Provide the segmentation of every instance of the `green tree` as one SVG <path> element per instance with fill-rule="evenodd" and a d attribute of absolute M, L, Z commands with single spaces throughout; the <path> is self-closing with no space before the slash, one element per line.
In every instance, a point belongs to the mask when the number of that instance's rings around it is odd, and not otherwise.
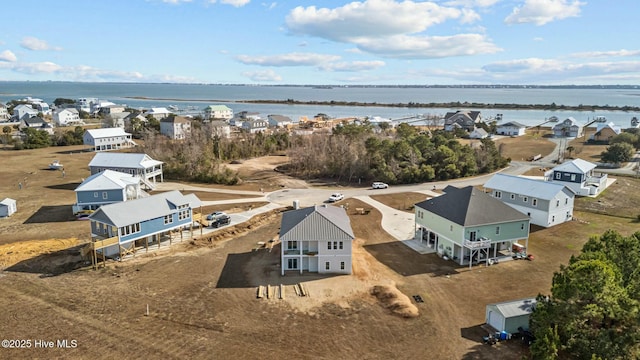
<path fill-rule="evenodd" d="M 640 148 L 640 140 L 639 142 L 640 136 L 631 132 L 623 132 L 610 139 L 609 144 L 611 145 L 619 143 L 627 143 L 631 145 L 636 149 Z"/>
<path fill-rule="evenodd" d="M 601 153 L 601 161 L 608 163 L 618 164 L 630 161 L 633 157 L 634 153 L 634 149 L 633 145 L 625 142 L 616 143 L 609 145 L 605 151 Z"/>
<path fill-rule="evenodd" d="M 33 129 L 34 128 L 26 128 L 22 130 L 24 135 L 23 144 L 24 148 L 31 149 L 48 147 L 52 144 L 50 135 L 46 131 Z"/>
<path fill-rule="evenodd" d="M 76 102 L 76 101 L 72 99 L 62 98 L 56 98 L 54 101 L 54 105 L 57 107 L 59 107 L 64 104 L 75 104 Z"/>
<path fill-rule="evenodd" d="M 11 137 L 12 129 L 10 126 L 6 125 L 2 129 L 5 140 L 5 147 L 9 142 Z"/>

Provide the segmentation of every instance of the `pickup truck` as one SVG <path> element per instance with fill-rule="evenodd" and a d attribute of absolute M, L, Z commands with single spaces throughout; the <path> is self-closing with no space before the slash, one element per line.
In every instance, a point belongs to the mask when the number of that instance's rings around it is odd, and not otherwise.
<path fill-rule="evenodd" d="M 230 224 L 231 220 L 231 218 L 227 215 L 221 215 L 214 219 L 216 220 L 211 221 L 210 226 L 214 228 L 218 228 L 222 226 Z"/>

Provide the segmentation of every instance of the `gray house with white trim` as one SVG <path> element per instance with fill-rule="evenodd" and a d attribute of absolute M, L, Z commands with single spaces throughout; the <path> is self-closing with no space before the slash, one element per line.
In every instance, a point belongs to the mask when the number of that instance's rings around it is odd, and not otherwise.
<path fill-rule="evenodd" d="M 301 275 L 304 271 L 321 273 L 352 274 L 352 243 L 355 237 L 351 227 L 350 220 L 344 208 L 328 205 L 322 205 L 293 210 L 283 213 L 280 232 L 281 250 L 281 274 L 285 275 L 285 271 L 298 271 Z"/>
<path fill-rule="evenodd" d="M 163 182 L 163 172 L 162 168 L 163 162 L 155 160 L 143 153 L 120 153 L 100 152 L 95 155 L 89 164 L 89 166 L 92 176 L 105 170 L 111 170 L 139 177 L 144 185 L 153 190 L 156 182 Z"/>
<path fill-rule="evenodd" d="M 575 159 L 561 164 L 548 171 L 544 175 L 545 181 L 557 183 L 566 186 L 575 192 L 579 196 L 596 196 L 606 188 L 608 177 L 606 173 L 595 174 L 594 169 L 598 166 L 583 159 Z"/>
<path fill-rule="evenodd" d="M 550 227 L 568 221 L 572 220 L 575 195 L 573 191 L 564 185 L 525 177 L 497 173 L 484 184 L 485 189 L 489 189 L 491 195 L 495 198 L 500 200 L 507 205 L 530 217 L 530 223 L 544 227 Z"/>
<path fill-rule="evenodd" d="M 77 202 L 72 207 L 73 213 L 76 214 L 82 211 L 90 211 L 98 209 L 102 205 L 126 201 L 148 196 L 149 195 L 140 188 L 140 178 L 126 173 L 109 170 L 105 170 L 91 176 L 83 181 L 75 190 Z"/>

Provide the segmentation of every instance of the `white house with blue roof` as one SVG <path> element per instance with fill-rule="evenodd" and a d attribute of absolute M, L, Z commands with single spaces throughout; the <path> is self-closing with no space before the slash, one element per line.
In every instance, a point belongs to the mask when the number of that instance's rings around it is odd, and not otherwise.
<path fill-rule="evenodd" d="M 352 274 L 352 243 L 355 237 L 351 227 L 350 220 L 344 208 L 327 205 L 322 205 L 293 210 L 283 213 L 280 232 L 281 250 L 281 274 L 285 275 L 286 271 L 298 271 L 301 275 L 304 271 L 322 273 Z"/>
<path fill-rule="evenodd" d="M 141 197 L 150 196 L 141 189 L 139 177 L 129 174 L 110 170 L 106 170 L 95 174 L 84 180 L 75 190 L 77 202 L 72 207 L 74 215 L 84 211 L 91 212 L 103 205 L 137 199 Z"/>
<path fill-rule="evenodd" d="M 124 254 L 134 253 L 136 247 L 144 246 L 148 249 L 149 244 L 158 244 L 166 238 L 170 240 L 169 232 L 185 228 L 191 228 L 194 221 L 200 221 L 200 213 L 194 214 L 193 209 L 202 206 L 201 200 L 194 194 L 183 195 L 178 190 L 168 192 L 128 201 L 104 205 L 89 216 L 94 256 L 94 265 L 97 264 L 97 256 L 122 258 Z"/>
<path fill-rule="evenodd" d="M 492 196 L 500 200 L 507 205 L 530 217 L 530 223 L 544 227 L 549 227 L 560 224 L 564 222 L 572 220 L 575 195 L 573 191 L 564 185 L 530 178 L 497 173 L 483 185 L 485 189 L 489 189 Z"/>

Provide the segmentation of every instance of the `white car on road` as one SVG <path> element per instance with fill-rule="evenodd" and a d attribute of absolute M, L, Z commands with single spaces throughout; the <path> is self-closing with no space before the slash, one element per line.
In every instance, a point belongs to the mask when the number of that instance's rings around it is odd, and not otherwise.
<path fill-rule="evenodd" d="M 381 182 L 375 182 L 372 184 L 372 188 L 375 189 L 384 189 L 388 188 L 388 184 Z"/>
<path fill-rule="evenodd" d="M 328 201 L 331 202 L 335 202 L 340 201 L 344 199 L 344 195 L 340 193 L 335 193 L 330 195 Z"/>

